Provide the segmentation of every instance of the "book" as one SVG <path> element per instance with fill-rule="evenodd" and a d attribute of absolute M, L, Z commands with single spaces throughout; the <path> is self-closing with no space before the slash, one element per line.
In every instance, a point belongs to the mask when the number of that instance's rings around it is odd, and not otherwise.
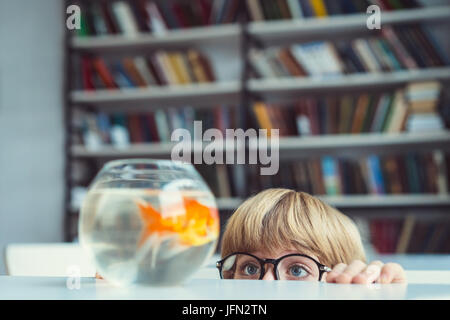
<path fill-rule="evenodd" d="M 118 87 L 104 60 L 99 57 L 97 57 L 92 59 L 92 64 L 97 73 L 100 77 L 105 87 L 109 89 L 117 89 Z"/>
<path fill-rule="evenodd" d="M 111 3 L 112 11 L 114 15 L 121 33 L 128 36 L 136 36 L 139 32 L 139 28 L 137 24 L 131 8 L 128 2 L 124 1 L 115 1 Z"/>
<path fill-rule="evenodd" d="M 276 74 L 270 65 L 264 54 L 261 50 L 253 48 L 251 48 L 248 53 L 251 66 L 253 70 L 257 75 L 260 78 L 275 78 Z"/>
<path fill-rule="evenodd" d="M 87 91 L 95 90 L 95 88 L 92 76 L 92 66 L 91 61 L 88 57 L 84 56 L 81 59 L 81 69 L 82 77 L 83 89 Z"/>
<path fill-rule="evenodd" d="M 132 58 L 123 58 L 122 60 L 122 64 L 124 69 L 128 76 L 135 85 L 136 86 L 141 87 L 145 87 L 148 85 L 145 80 L 141 74 L 138 70 Z"/>
<path fill-rule="evenodd" d="M 422 249 L 425 243 L 428 231 L 431 225 L 431 223 L 427 221 L 419 219 L 417 219 L 414 225 L 414 227 L 412 233 L 413 234 L 410 239 L 407 250 L 408 253 L 418 253 L 423 252 Z"/>
<path fill-rule="evenodd" d="M 158 85 L 158 83 L 154 76 L 149 68 L 147 60 L 142 56 L 138 56 L 133 59 L 133 61 L 134 65 L 137 71 L 140 75 L 142 79 L 146 86 L 149 86 Z"/>
<path fill-rule="evenodd" d="M 320 160 L 318 159 L 313 159 L 310 161 L 308 161 L 307 165 L 308 165 L 310 173 L 310 179 L 312 186 L 312 193 L 318 195 L 322 195 L 326 194 L 326 188 L 324 183 Z"/>
<path fill-rule="evenodd" d="M 211 81 L 206 71 L 201 63 L 199 52 L 195 50 L 191 49 L 189 49 L 187 53 L 187 58 L 189 62 L 196 82 L 209 82 Z"/>
<path fill-rule="evenodd" d="M 369 72 L 379 72 L 382 70 L 381 67 L 378 62 L 366 39 L 356 39 L 352 41 L 352 46 L 354 50 L 364 65 L 365 70 Z"/>
<path fill-rule="evenodd" d="M 167 74 L 162 63 L 161 57 L 159 57 L 159 59 L 157 54 L 155 54 L 148 57 L 147 62 L 148 60 L 148 65 L 159 85 L 170 85 L 169 79 Z"/>
<path fill-rule="evenodd" d="M 371 95 L 369 95 L 368 98 L 367 106 L 361 130 L 361 132 L 366 133 L 370 132 L 371 127 L 374 116 L 376 112 L 376 108 L 378 107 L 378 102 L 380 98 L 379 96 Z"/>
<path fill-rule="evenodd" d="M 169 85 L 179 84 L 179 81 L 178 77 L 170 60 L 168 53 L 167 53 L 163 51 L 157 51 L 155 54 L 155 61 L 158 66 L 158 68 L 163 76 L 166 80 Z"/>
<path fill-rule="evenodd" d="M 437 182 L 436 180 L 438 194 L 448 194 L 449 191 L 448 186 L 448 181 L 450 181 L 446 176 L 448 175 L 450 171 L 450 167 L 446 164 L 445 157 L 442 151 L 443 150 L 437 150 L 432 153 L 432 154 L 435 165 L 436 163 L 437 175 Z"/>
<path fill-rule="evenodd" d="M 376 155 L 372 155 L 367 158 L 367 163 L 368 177 L 371 193 L 376 194 L 385 194 L 385 190 L 384 177 L 383 178 L 379 157 L 375 156 Z"/>
<path fill-rule="evenodd" d="M 294 56 L 302 67 L 308 74 L 309 75 L 317 75 L 321 74 L 320 67 L 316 65 L 316 62 L 311 53 L 312 48 L 312 44 L 302 44 L 300 45 L 292 45 L 291 47 L 291 51 Z"/>
<path fill-rule="evenodd" d="M 231 197 L 231 190 L 228 177 L 227 169 L 226 165 L 221 164 L 217 164 L 215 167 L 216 167 L 218 186 L 218 192 L 219 196 L 223 198 L 227 198 Z"/>
<path fill-rule="evenodd" d="M 160 10 L 160 9 L 157 4 L 152 1 L 145 3 L 145 9 L 147 13 L 149 21 L 149 23 L 148 21 L 149 27 L 152 31 L 152 33 L 158 36 L 159 35 L 164 35 L 167 31 L 169 27 Z"/>
<path fill-rule="evenodd" d="M 382 35 L 389 44 L 404 65 L 409 69 L 417 69 L 418 67 L 416 62 L 409 53 L 400 40 L 393 28 L 389 26 L 384 26 L 381 30 Z"/>
<path fill-rule="evenodd" d="M 174 52 L 176 53 L 169 54 L 170 60 L 173 66 L 179 80 L 178 80 L 180 84 L 187 84 L 192 83 L 195 81 L 194 80 L 191 76 L 191 71 L 189 70 L 189 66 L 186 62 L 185 58 L 181 52 Z"/>
<path fill-rule="evenodd" d="M 389 156 L 384 159 L 382 166 L 383 166 L 383 175 L 388 179 L 388 183 L 386 185 L 386 189 L 387 193 L 392 194 L 399 194 L 403 193 L 403 190 L 398 166 L 398 162 L 396 160 L 394 156 Z"/>
<path fill-rule="evenodd" d="M 448 221 L 443 221 L 442 223 L 436 222 L 433 226 L 427 242 L 426 243 L 423 250 L 426 253 L 438 253 L 441 248 L 442 248 L 444 243 L 449 240 L 448 239 L 448 231 L 450 226 L 449 225 Z"/>
<path fill-rule="evenodd" d="M 353 116 L 354 108 L 354 102 L 353 97 L 352 97 L 348 95 L 344 95 L 340 101 L 340 110 L 339 129 L 339 133 L 346 133 L 351 132 L 351 126 L 353 122 L 353 120 L 354 114 Z"/>
<path fill-rule="evenodd" d="M 109 33 L 109 31 L 101 6 L 98 2 L 94 2 L 90 4 L 89 10 L 91 14 L 93 22 L 93 27 L 95 30 L 95 35 L 105 35 Z"/>
<path fill-rule="evenodd" d="M 292 76 L 296 76 L 301 77 L 307 75 L 305 71 L 301 65 L 298 62 L 293 55 L 290 49 L 291 48 L 283 48 L 278 51 L 278 57 L 282 63 L 286 68 Z"/>
<path fill-rule="evenodd" d="M 352 123 L 351 132 L 354 133 L 359 133 L 363 131 L 364 119 L 365 116 L 367 112 L 369 101 L 369 95 L 367 94 L 363 94 L 358 97 L 358 98 L 355 109 Z"/>
<path fill-rule="evenodd" d="M 302 8 L 299 1 L 297 0 L 287 0 L 287 4 L 289 8 L 289 10 L 293 19 L 301 19 L 304 17 L 303 13 Z"/>
<path fill-rule="evenodd" d="M 151 27 L 150 21 L 150 18 L 145 8 L 145 2 L 143 1 L 132 1 L 128 3 L 130 7 L 132 12 L 132 16 L 134 17 L 135 21 L 135 23 L 139 32 L 149 32 L 153 31 Z"/>
<path fill-rule="evenodd" d="M 259 124 L 260 128 L 268 130 L 268 137 L 271 130 L 273 127 L 271 122 L 267 110 L 267 105 L 261 102 L 255 102 L 253 106 L 253 110 L 255 114 Z"/>
<path fill-rule="evenodd" d="M 324 2 L 328 15 L 336 15 L 343 14 L 343 12 L 340 1 L 330 0 L 324 0 Z"/>
<path fill-rule="evenodd" d="M 331 157 L 322 157 L 322 173 L 324 181 L 325 188 L 326 194 L 331 195 L 336 195 L 341 194 L 341 183 L 339 179 L 338 169 L 336 161 Z"/>
<path fill-rule="evenodd" d="M 324 17 L 328 16 L 327 10 L 325 4 L 323 0 L 309 0 L 310 4 L 311 7 L 315 17 L 321 18 Z"/>
<path fill-rule="evenodd" d="M 265 20 L 265 19 L 262 8 L 260 2 L 260 0 L 246 0 L 247 7 L 250 14 L 251 19 L 254 21 L 261 21 Z"/>
<path fill-rule="evenodd" d="M 287 1 L 288 0 L 279 0 L 277 3 L 282 19 L 291 19 L 292 17 Z"/>
<path fill-rule="evenodd" d="M 404 99 L 404 94 L 402 90 L 397 90 L 394 96 L 392 108 L 393 110 L 390 116 L 389 121 L 384 131 L 389 132 L 399 132 L 403 130 L 408 114 L 409 110 L 407 105 Z"/>
<path fill-rule="evenodd" d="M 407 253 L 407 252 L 414 227 L 416 220 L 415 216 L 413 215 L 408 215 L 404 220 L 397 244 L 397 246 L 395 252 L 398 254 L 402 254 Z"/>

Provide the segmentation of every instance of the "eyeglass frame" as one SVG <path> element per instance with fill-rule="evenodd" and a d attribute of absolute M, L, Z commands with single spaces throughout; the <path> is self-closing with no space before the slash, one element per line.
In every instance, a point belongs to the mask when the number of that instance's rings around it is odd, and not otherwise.
<path fill-rule="evenodd" d="M 261 271 L 260 276 L 258 280 L 262 280 L 265 274 L 265 270 L 264 266 L 268 263 L 274 265 L 274 274 L 276 280 L 280 280 L 278 274 L 278 270 L 277 268 L 280 261 L 285 258 L 292 256 L 300 256 L 308 258 L 315 262 L 318 267 L 319 271 L 319 277 L 318 281 L 321 281 L 323 274 L 332 270 L 332 269 L 320 263 L 315 259 L 307 255 L 298 253 L 293 253 L 285 255 L 277 259 L 262 259 L 252 254 L 245 252 L 235 252 L 228 255 L 222 259 L 216 262 L 216 267 L 219 272 L 220 278 L 223 279 L 222 274 L 222 270 L 224 261 L 230 257 L 234 255 L 242 254 L 250 256 L 256 259 L 260 263 Z"/>

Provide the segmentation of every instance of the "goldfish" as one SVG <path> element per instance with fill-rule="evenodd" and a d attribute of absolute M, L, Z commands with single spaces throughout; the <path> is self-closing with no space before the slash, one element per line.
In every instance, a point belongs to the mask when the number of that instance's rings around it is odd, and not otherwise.
<path fill-rule="evenodd" d="M 165 217 L 157 210 L 151 206 L 148 202 L 142 201 L 137 202 L 141 219 L 143 220 L 144 226 L 141 236 L 138 242 L 138 247 L 141 247 L 149 238 L 157 235 L 164 236 L 177 235 L 179 244 L 187 246 L 199 246 L 207 243 L 217 238 L 219 233 L 219 226 L 217 209 L 206 206 L 196 200 L 184 197 L 182 205 L 185 213 L 169 217 Z"/>

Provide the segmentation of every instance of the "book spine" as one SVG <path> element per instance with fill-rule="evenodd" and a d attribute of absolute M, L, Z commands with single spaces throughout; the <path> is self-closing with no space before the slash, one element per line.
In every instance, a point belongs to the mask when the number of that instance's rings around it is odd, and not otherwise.
<path fill-rule="evenodd" d="M 121 33 L 130 36 L 135 36 L 139 33 L 139 29 L 137 25 L 131 9 L 128 3 L 124 1 L 117 1 L 112 3 L 112 10 L 115 16 L 120 28 Z"/>
<path fill-rule="evenodd" d="M 418 66 L 415 60 L 411 56 L 403 45 L 399 38 L 392 27 L 388 27 L 384 26 L 381 30 L 383 36 L 389 43 L 394 50 L 397 55 L 404 65 L 409 69 L 417 69 Z"/>
<path fill-rule="evenodd" d="M 326 190 L 326 194 L 331 195 L 336 195 L 341 194 L 341 188 L 340 184 L 339 177 L 336 160 L 330 157 L 324 157 L 322 160 L 322 172 L 325 186 Z"/>
<path fill-rule="evenodd" d="M 380 161 L 379 157 L 375 156 L 369 156 L 367 159 L 367 163 L 368 175 L 370 183 L 372 193 L 377 194 L 385 194 L 384 180 L 380 164 Z"/>

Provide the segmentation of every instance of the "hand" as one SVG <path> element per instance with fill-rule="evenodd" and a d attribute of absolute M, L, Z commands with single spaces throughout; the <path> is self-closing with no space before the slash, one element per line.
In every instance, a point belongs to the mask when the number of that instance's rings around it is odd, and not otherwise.
<path fill-rule="evenodd" d="M 96 271 L 95 278 L 98 279 L 103 279 L 103 277 L 97 272 Z"/>
<path fill-rule="evenodd" d="M 337 283 L 348 284 L 352 283 L 359 284 L 380 283 L 384 284 L 391 283 L 406 283 L 406 276 L 403 268 L 398 263 L 387 263 L 385 264 L 380 261 L 374 261 L 367 265 L 363 262 L 359 260 L 356 260 L 348 265 L 341 263 L 336 265 L 326 276 L 326 282 L 331 283 Z"/>

